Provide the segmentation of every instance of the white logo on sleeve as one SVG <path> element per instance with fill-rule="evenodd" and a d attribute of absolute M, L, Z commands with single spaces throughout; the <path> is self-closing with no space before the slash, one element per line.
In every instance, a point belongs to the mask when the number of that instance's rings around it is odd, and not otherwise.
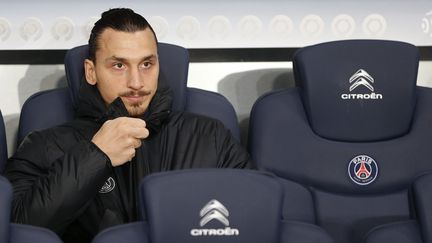
<path fill-rule="evenodd" d="M 115 182 L 113 178 L 111 177 L 109 177 L 99 191 L 99 193 L 108 193 L 112 191 L 115 187 Z"/>

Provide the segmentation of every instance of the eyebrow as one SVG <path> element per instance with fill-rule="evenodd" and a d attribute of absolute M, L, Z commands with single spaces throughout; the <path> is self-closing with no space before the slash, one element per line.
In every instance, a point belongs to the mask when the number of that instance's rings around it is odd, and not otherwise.
<path fill-rule="evenodd" d="M 107 62 L 113 60 L 121 62 L 128 63 L 128 59 L 127 58 L 119 57 L 118 57 L 114 55 L 104 60 Z M 151 54 L 151 55 L 143 57 L 140 61 L 140 62 L 147 61 L 152 59 L 157 58 L 157 55 Z"/>

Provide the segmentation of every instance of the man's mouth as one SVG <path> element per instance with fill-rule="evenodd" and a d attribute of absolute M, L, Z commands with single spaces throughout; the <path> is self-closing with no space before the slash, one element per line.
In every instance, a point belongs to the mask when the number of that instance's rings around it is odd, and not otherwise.
<path fill-rule="evenodd" d="M 129 92 L 121 94 L 120 93 L 120 97 L 124 98 L 125 99 L 131 104 L 138 104 L 143 102 L 146 96 L 150 95 L 152 93 L 148 91 L 140 91 L 138 92 Z"/>
<path fill-rule="evenodd" d="M 136 103 L 140 103 L 144 100 L 144 96 L 123 96 L 123 98 L 124 98 L 128 101 L 133 104 Z"/>

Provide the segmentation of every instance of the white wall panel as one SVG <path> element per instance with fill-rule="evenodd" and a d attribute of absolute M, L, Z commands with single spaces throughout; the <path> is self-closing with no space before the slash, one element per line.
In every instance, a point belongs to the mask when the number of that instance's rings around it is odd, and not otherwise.
<path fill-rule="evenodd" d="M 89 30 L 103 11 L 113 7 L 130 7 L 147 18 L 154 26 L 161 41 L 182 45 L 189 48 L 233 47 L 297 47 L 331 40 L 351 38 L 377 38 L 401 40 L 418 45 L 432 45 L 432 0 L 366 0 L 362 1 L 322 0 L 307 0 L 303 1 L 285 0 L 221 0 L 217 1 L 201 0 L 185 0 L 181 1 L 167 0 L 133 0 L 125 1 L 101 0 L 55 1 L 41 0 L 37 1 L 29 0 L 0 0 L 0 49 L 66 49 L 87 42 Z"/>

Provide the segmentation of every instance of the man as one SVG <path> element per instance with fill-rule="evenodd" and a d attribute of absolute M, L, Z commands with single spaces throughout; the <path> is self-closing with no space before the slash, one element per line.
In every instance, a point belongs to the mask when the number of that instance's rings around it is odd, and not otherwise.
<path fill-rule="evenodd" d="M 148 22 L 141 16 L 128 9 L 112 9 L 102 14 L 102 18 L 96 22 L 89 40 L 89 59 L 85 60 L 85 77 L 80 92 L 80 104 L 77 113 L 77 119 L 62 126 L 31 133 L 23 142 L 8 163 L 5 174 L 14 186 L 13 213 L 13 221 L 47 227 L 55 231 L 67 242 L 88 242 L 98 232 L 104 228 L 138 219 L 137 189 L 140 179 L 153 172 L 187 168 L 209 167 L 232 168 L 251 168 L 249 156 L 218 121 L 204 117 L 187 113 L 171 112 L 171 97 L 168 89 L 158 88 L 159 67 L 156 36 Z"/>

